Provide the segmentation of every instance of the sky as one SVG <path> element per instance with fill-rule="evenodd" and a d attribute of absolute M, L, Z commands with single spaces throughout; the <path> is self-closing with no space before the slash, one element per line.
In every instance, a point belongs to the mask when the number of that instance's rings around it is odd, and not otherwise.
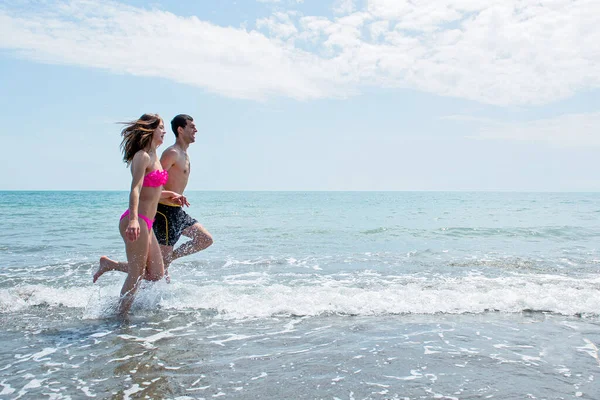
<path fill-rule="evenodd" d="M 600 143 L 600 2 L 596 0 L 209 0 L 200 1 L 4 0 L 0 3 L 0 135 L 5 172 L 0 175 L 0 190 L 128 190 L 131 178 L 120 151 L 120 121 L 132 120 L 147 112 L 159 113 L 167 123 L 178 113 L 191 114 L 198 128 L 197 141 L 188 148 L 192 166 L 188 190 L 509 191 L 600 191 L 599 157 Z M 164 147 L 175 142 L 169 128 Z"/>

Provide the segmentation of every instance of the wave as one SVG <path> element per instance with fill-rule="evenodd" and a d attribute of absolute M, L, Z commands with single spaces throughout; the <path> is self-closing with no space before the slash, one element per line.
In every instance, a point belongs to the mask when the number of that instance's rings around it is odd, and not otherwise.
<path fill-rule="evenodd" d="M 570 240 L 585 239 L 600 237 L 600 230 L 578 226 L 544 226 L 522 227 L 471 227 L 451 226 L 435 228 L 423 229 L 408 228 L 400 226 L 381 226 L 377 228 L 359 231 L 361 235 L 388 236 L 395 237 L 429 238 L 525 238 Z"/>
<path fill-rule="evenodd" d="M 407 276 L 385 277 L 373 272 L 323 277 L 305 277 L 283 283 L 264 278 L 263 274 L 244 274 L 216 282 L 185 282 L 145 284 L 136 298 L 136 309 L 154 309 L 210 311 L 213 315 L 227 319 L 265 318 L 276 316 L 370 315 L 433 314 L 439 313 L 456 314 L 495 312 L 515 313 L 536 310 L 566 315 L 598 315 L 600 308 L 600 278 L 596 276 L 582 279 L 551 275 L 522 275 L 492 278 L 480 276 L 455 277 L 433 276 L 423 277 Z M 51 310 L 63 307 L 81 309 L 83 318 L 102 318 L 110 307 L 117 302 L 121 283 L 115 283 L 92 289 L 89 285 L 61 288 L 42 285 L 25 285 L 0 291 L 0 313 L 13 313 L 36 307 L 45 307 Z"/>

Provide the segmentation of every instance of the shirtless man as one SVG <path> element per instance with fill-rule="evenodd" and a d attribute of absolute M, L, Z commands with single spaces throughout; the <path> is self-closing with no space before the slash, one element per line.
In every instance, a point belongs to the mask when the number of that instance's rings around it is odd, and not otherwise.
<path fill-rule="evenodd" d="M 189 216 L 183 209 L 183 205 L 190 205 L 184 197 L 183 204 L 169 202 L 164 199 L 159 203 L 153 226 L 154 232 L 162 251 L 166 279 L 169 281 L 168 268 L 173 260 L 201 251 L 212 245 L 213 241 L 211 234 L 196 220 Z M 165 149 L 160 160 L 163 169 L 168 171 L 168 180 L 163 189 L 177 193 L 183 194 L 188 182 L 190 171 L 190 162 L 187 152 L 189 145 L 195 142 L 196 127 L 192 117 L 183 113 L 174 117 L 170 124 L 176 139 L 175 144 Z M 174 250 L 174 246 L 182 234 L 191 239 Z"/>

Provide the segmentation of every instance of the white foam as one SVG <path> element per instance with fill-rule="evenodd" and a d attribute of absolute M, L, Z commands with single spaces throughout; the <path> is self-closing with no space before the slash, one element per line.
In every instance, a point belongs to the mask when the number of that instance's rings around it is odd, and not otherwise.
<path fill-rule="evenodd" d="M 0 386 L 4 387 L 0 393 L 0 395 L 7 395 L 11 394 L 15 392 L 15 389 L 10 386 L 11 385 L 4 382 L 6 381 L 2 381 L 1 383 L 0 381 Z"/>
<path fill-rule="evenodd" d="M 275 276 L 268 278 L 262 273 L 229 276 L 214 282 L 185 282 L 146 284 L 138 291 L 133 310 L 163 308 L 177 310 L 213 310 L 219 317 L 229 319 L 260 318 L 275 316 L 311 316 L 329 314 L 365 315 L 450 313 L 455 314 L 495 311 L 512 313 L 527 310 L 538 310 L 570 315 L 584 314 L 597 315 L 600 308 L 600 298 L 597 294 L 600 283 L 600 277 L 574 278 L 556 275 L 516 275 L 492 278 L 478 275 L 459 277 L 435 276 L 383 276 L 371 270 L 356 274 L 318 275 L 300 275 L 284 283 Z M 121 284 L 115 283 L 90 292 L 90 286 L 59 288 L 41 285 L 30 285 L 0 290 L 0 312 L 13 312 L 35 306 L 83 308 L 83 318 L 98 318 L 115 311 Z M 173 334 L 164 332 L 142 340 L 149 343 L 168 338 Z"/>
<path fill-rule="evenodd" d="M 158 341 L 163 339 L 172 338 L 176 336 L 168 330 L 166 331 L 160 332 L 145 338 L 144 341 L 150 343 L 154 343 Z"/>
<path fill-rule="evenodd" d="M 27 389 L 33 389 L 41 387 L 43 382 L 48 379 L 44 379 L 40 380 L 34 378 L 23 387 L 19 392 L 19 397 L 23 396 L 27 393 Z"/>
<path fill-rule="evenodd" d="M 587 338 L 582 339 L 586 342 L 586 346 L 580 347 L 577 348 L 577 350 L 585 352 L 594 358 L 598 363 L 600 365 L 599 351 L 597 346 Z"/>
<path fill-rule="evenodd" d="M 107 335 L 108 335 L 113 332 L 111 331 L 107 331 L 103 332 L 100 332 L 92 334 L 88 337 L 97 338 L 103 337 Z"/>
<path fill-rule="evenodd" d="M 459 278 L 408 279 L 385 280 L 370 276 L 368 284 L 362 284 L 354 278 L 345 281 L 335 280 L 322 280 L 298 286 L 280 284 L 262 285 L 236 285 L 232 287 L 220 284 L 210 284 L 202 287 L 181 285 L 177 290 L 177 295 L 165 295 L 161 302 L 161 307 L 177 309 L 216 309 L 224 318 L 266 317 L 276 315 L 316 315 L 330 313 L 365 315 L 416 313 L 422 314 L 445 313 L 455 314 L 466 313 L 482 313 L 490 310 L 504 312 L 520 312 L 524 310 L 543 310 L 567 315 L 582 314 L 596 314 L 600 308 L 600 298 L 596 295 L 599 279 L 578 280 L 559 276 L 519 276 L 496 278 L 475 276 Z"/>
<path fill-rule="evenodd" d="M 261 374 L 257 376 L 250 378 L 251 380 L 255 380 L 267 377 L 269 375 L 265 372 L 261 372 Z"/>
<path fill-rule="evenodd" d="M 124 399 L 130 399 L 130 396 L 136 393 L 140 392 L 144 390 L 144 388 L 141 388 L 138 384 L 134 384 L 132 387 L 126 390 L 124 390 Z"/>
<path fill-rule="evenodd" d="M 32 359 L 37 362 L 49 360 L 49 358 L 43 358 L 49 355 L 54 353 L 58 350 L 55 348 L 44 348 L 43 350 L 39 352 L 32 355 Z"/>
<path fill-rule="evenodd" d="M 0 289 L 0 312 L 14 312 L 22 310 L 32 306 L 38 306 L 42 305 L 51 306 L 78 307 L 84 307 L 89 298 L 89 288 L 85 287 L 76 287 L 60 288 L 42 285 L 24 285 L 8 289 Z"/>
<path fill-rule="evenodd" d="M 122 361 L 125 361 L 132 358 L 139 357 L 147 353 L 146 352 L 146 351 L 143 352 L 131 355 L 127 355 L 121 358 L 118 358 L 110 359 L 107 363 Z"/>

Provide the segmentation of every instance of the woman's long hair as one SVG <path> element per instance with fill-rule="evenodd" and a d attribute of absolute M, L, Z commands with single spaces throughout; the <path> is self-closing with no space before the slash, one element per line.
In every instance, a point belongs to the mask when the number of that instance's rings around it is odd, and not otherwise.
<path fill-rule="evenodd" d="M 120 132 L 123 138 L 120 147 L 123 152 L 123 160 L 128 166 L 131 162 L 136 152 L 143 149 L 147 148 L 151 142 L 154 131 L 160 124 L 162 120 L 158 114 L 143 114 L 139 119 L 129 122 L 122 122 L 127 126 Z"/>

